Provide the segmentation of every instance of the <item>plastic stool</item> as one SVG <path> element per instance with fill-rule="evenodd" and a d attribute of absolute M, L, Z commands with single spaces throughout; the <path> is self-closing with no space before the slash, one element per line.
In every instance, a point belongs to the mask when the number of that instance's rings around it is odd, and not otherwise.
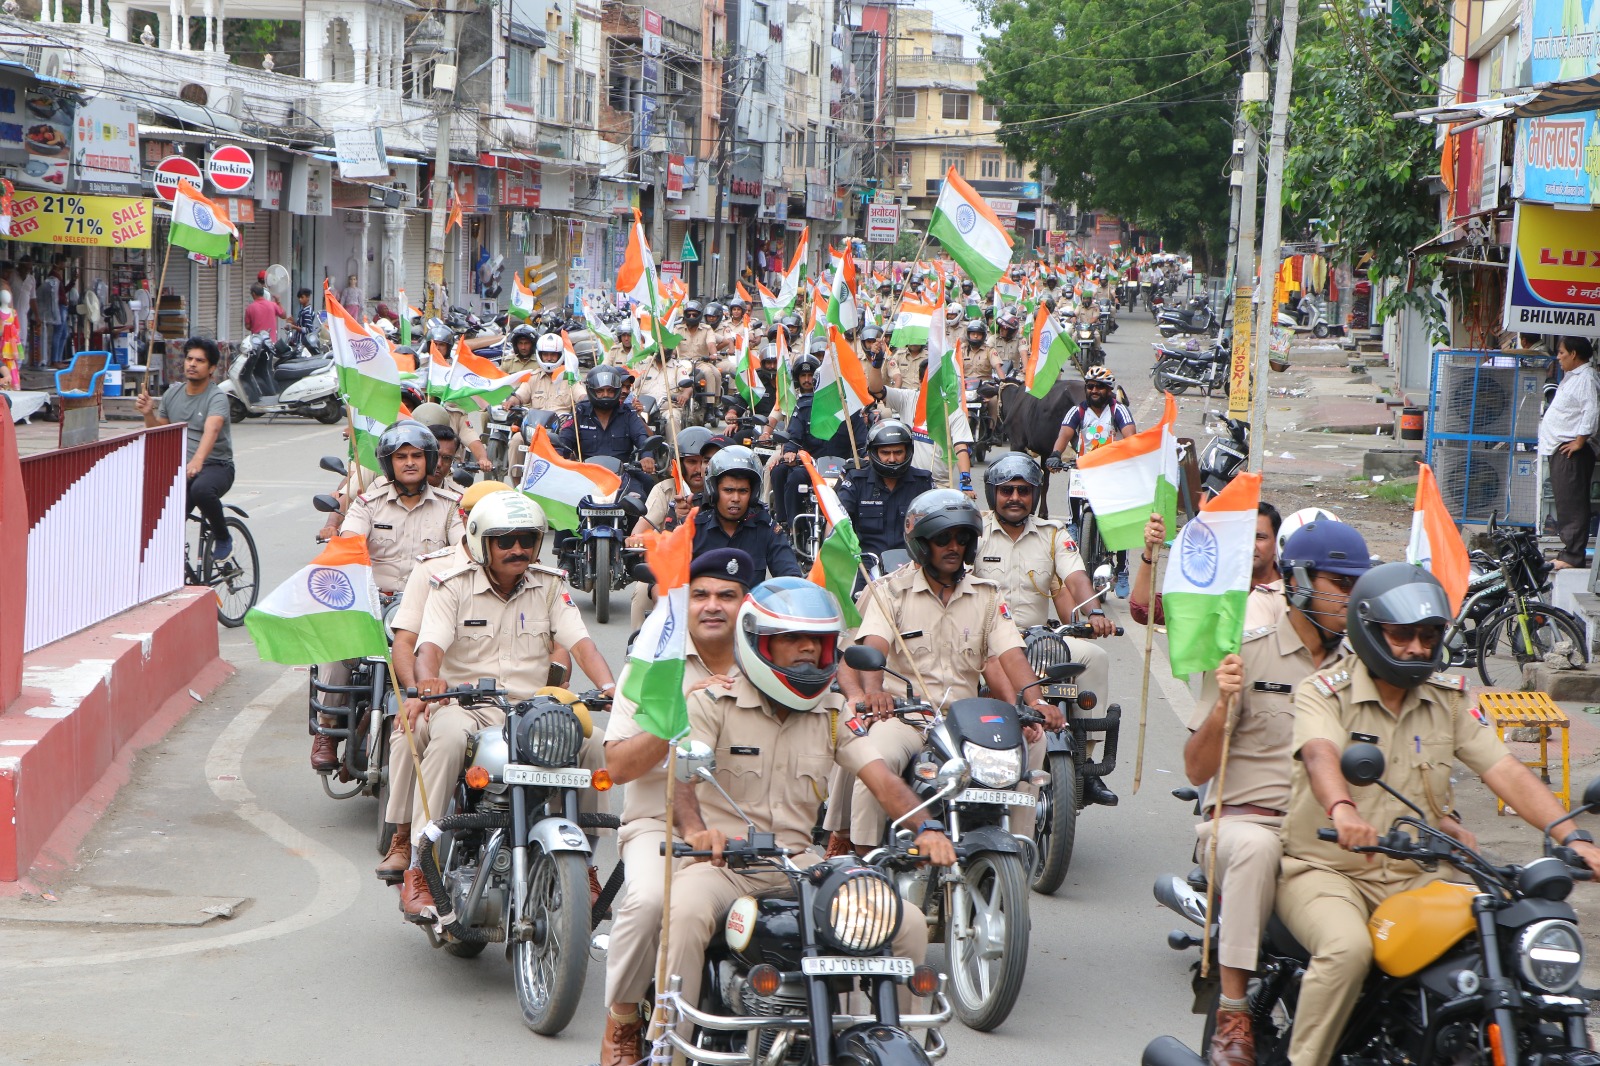
<path fill-rule="evenodd" d="M 1540 727 L 1540 759 L 1523 763 L 1530 768 L 1539 770 L 1541 778 L 1565 807 L 1570 807 L 1570 720 L 1546 692 L 1488 691 L 1480 694 L 1478 700 L 1480 708 L 1504 743 L 1506 728 Z M 1561 730 L 1560 787 L 1552 786 L 1550 776 L 1549 741 L 1551 729 Z M 1504 814 L 1505 804 L 1497 799 L 1497 813 Z"/>

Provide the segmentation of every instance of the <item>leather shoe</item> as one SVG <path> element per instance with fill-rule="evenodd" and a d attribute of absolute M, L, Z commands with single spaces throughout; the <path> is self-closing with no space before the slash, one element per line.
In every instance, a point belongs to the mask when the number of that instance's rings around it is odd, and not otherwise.
<path fill-rule="evenodd" d="M 436 903 L 419 867 L 405 870 L 400 895 L 400 906 L 408 920 L 416 922 L 425 922 L 429 920 L 423 911 L 428 908 L 436 908 Z"/>
<path fill-rule="evenodd" d="M 592 864 L 588 869 L 589 892 L 591 909 L 596 905 L 602 892 L 602 887 L 597 870 Z"/>
<path fill-rule="evenodd" d="M 1209 1059 L 1210 1066 L 1255 1066 L 1256 1061 L 1251 1014 L 1247 1011 L 1218 1010 L 1216 1017 L 1216 1025 L 1210 1048 Z"/>
<path fill-rule="evenodd" d="M 317 733 L 314 737 L 311 755 L 311 765 L 316 772 L 325 772 L 339 769 L 340 763 L 337 748 L 337 740 L 332 737 Z"/>
<path fill-rule="evenodd" d="M 641 1049 L 641 1036 L 645 1022 L 642 1015 L 619 1019 L 608 1008 L 606 1024 L 599 1059 L 599 1066 L 635 1066 L 643 1057 Z"/>
<path fill-rule="evenodd" d="M 1086 805 L 1096 804 L 1111 807 L 1117 806 L 1119 802 L 1119 797 L 1105 785 L 1102 778 L 1095 776 L 1089 776 L 1084 779 L 1083 792 Z"/>
<path fill-rule="evenodd" d="M 833 830 L 830 834 L 824 856 L 825 859 L 853 854 L 855 849 L 848 833 Z"/>
<path fill-rule="evenodd" d="M 395 884 L 402 880 L 406 871 L 410 867 L 411 853 L 410 838 L 411 826 L 408 824 L 397 826 L 387 853 L 375 870 L 376 877 L 388 884 Z"/>

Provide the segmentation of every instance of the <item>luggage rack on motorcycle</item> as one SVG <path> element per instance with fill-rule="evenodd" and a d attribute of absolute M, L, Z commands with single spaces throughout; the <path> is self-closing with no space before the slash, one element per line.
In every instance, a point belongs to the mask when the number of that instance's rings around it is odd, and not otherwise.
<path fill-rule="evenodd" d="M 675 975 L 668 979 L 668 995 L 675 1003 L 682 1020 L 705 1029 L 752 1034 L 745 1051 L 721 1052 L 695 1046 L 671 1028 L 665 1034 L 673 1048 L 690 1060 L 712 1066 L 759 1066 L 757 1042 L 752 1031 L 762 1029 L 797 1031 L 809 1029 L 811 1023 L 808 1015 L 782 1016 L 724 1016 L 705 1013 L 681 1001 L 681 978 Z M 953 1018 L 953 1010 L 944 992 L 947 976 L 941 973 L 938 988 L 933 997 L 933 1012 L 924 1014 L 901 1014 L 899 1024 L 902 1029 L 927 1028 L 923 1049 L 929 1060 L 936 1061 L 945 1057 L 948 1048 L 939 1028 Z M 856 1015 L 835 1013 L 832 1019 L 833 1030 L 836 1035 L 854 1026 L 878 1024 L 879 1019 L 874 1014 Z"/>
<path fill-rule="evenodd" d="M 337 792 L 331 784 L 335 771 L 324 771 L 318 774 L 325 792 L 332 799 L 348 799 L 360 794 L 373 784 L 374 771 L 368 767 L 365 746 L 359 742 L 361 734 L 358 722 L 353 720 L 358 697 L 371 695 L 373 686 L 369 676 L 364 682 L 341 685 L 326 684 L 319 679 L 319 666 L 313 665 L 309 671 L 308 725 L 311 733 L 345 741 L 341 756 L 341 778 L 352 782 L 349 791 Z M 364 676 L 372 668 L 369 660 L 363 659 L 352 672 L 352 680 Z M 330 705 L 321 701 L 335 695 L 345 695 L 348 701 L 342 706 Z M 319 720 L 320 715 L 331 718 L 342 724 L 325 725 Z"/>

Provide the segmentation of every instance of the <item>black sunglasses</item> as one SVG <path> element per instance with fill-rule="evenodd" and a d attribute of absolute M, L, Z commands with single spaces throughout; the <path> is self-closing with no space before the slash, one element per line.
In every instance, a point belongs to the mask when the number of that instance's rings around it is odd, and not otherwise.
<path fill-rule="evenodd" d="M 942 532 L 929 538 L 931 543 L 938 547 L 948 547 L 953 540 L 963 547 L 971 545 L 976 539 L 976 535 L 971 529 L 961 528 L 960 529 L 948 530 Z"/>
<path fill-rule="evenodd" d="M 1003 484 L 995 487 L 997 496 L 1031 496 L 1035 493 L 1033 486 L 1025 483 L 1019 485 Z"/>
<path fill-rule="evenodd" d="M 495 543 L 502 551 L 508 551 L 516 548 L 533 549 L 538 542 L 539 538 L 537 534 L 530 532 L 517 532 L 499 535 L 494 538 Z"/>

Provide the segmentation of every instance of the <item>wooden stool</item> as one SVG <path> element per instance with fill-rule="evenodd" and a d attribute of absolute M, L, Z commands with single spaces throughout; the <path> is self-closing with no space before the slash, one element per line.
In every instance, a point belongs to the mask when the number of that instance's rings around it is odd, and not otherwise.
<path fill-rule="evenodd" d="M 1540 727 L 1539 760 L 1523 763 L 1531 769 L 1538 769 L 1542 780 L 1565 807 L 1570 807 L 1570 720 L 1545 692 L 1490 691 L 1479 693 L 1479 707 L 1504 743 L 1506 728 Z M 1560 789 L 1550 784 L 1549 738 L 1551 729 L 1561 730 Z M 1497 799 L 1497 813 L 1504 814 L 1505 804 Z"/>

